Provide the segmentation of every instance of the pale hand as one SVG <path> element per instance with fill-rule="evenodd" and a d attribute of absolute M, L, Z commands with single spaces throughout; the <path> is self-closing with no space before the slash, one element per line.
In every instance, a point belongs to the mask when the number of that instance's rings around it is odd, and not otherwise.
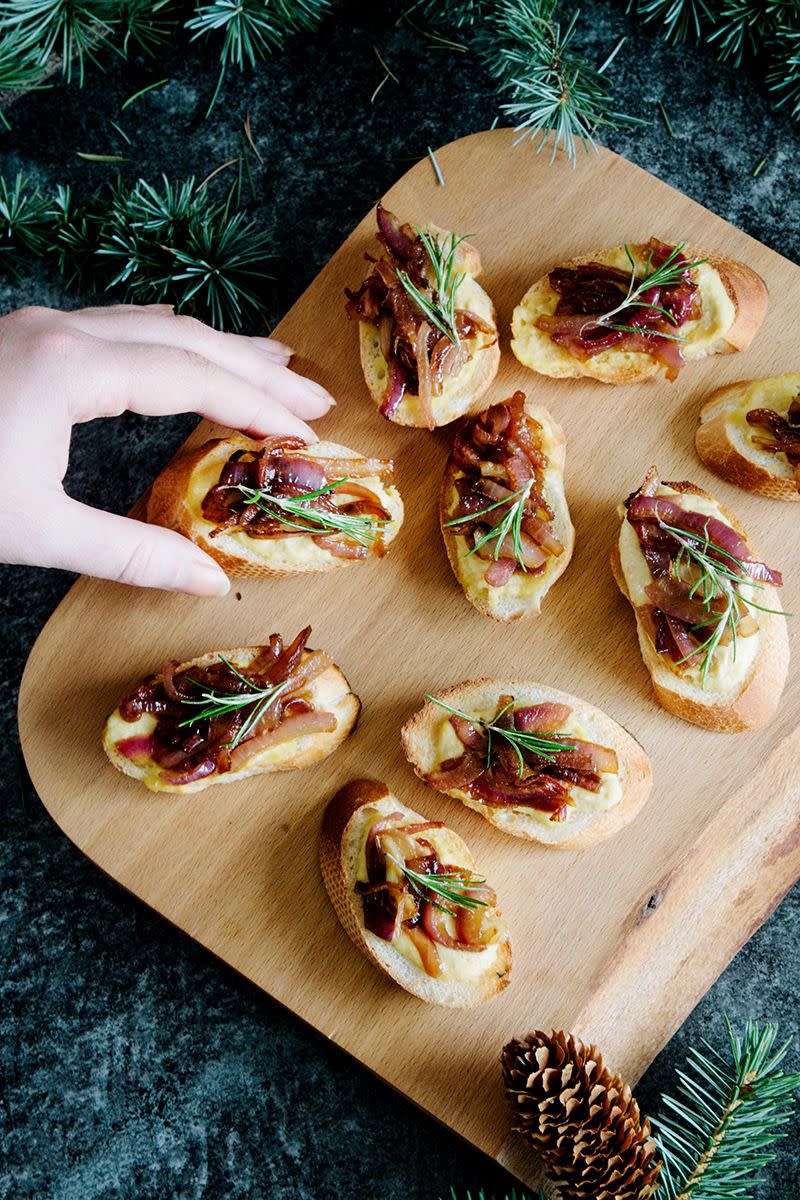
<path fill-rule="evenodd" d="M 72 425 L 103 416 L 115 416 L 127 410 L 150 416 L 196 412 L 216 422 L 258 437 L 287 434 L 312 442 L 318 439 L 305 421 L 321 417 L 334 401 L 321 386 L 289 370 L 290 349 L 273 339 L 220 333 L 163 305 L 137 307 L 120 305 L 65 313 L 41 308 L 26 308 L 0 318 L 0 561 L 62 568 L 125 583 L 208 596 L 224 594 L 230 588 L 226 575 L 210 557 L 176 532 L 91 508 L 67 496 L 62 483 L 67 467 Z"/>

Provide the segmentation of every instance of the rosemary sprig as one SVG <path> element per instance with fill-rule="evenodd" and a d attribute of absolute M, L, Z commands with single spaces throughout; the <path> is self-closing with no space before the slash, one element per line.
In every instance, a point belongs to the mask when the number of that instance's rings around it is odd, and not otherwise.
<path fill-rule="evenodd" d="M 202 688 L 200 699 L 180 698 L 183 705 L 201 707 L 201 711 L 179 723 L 179 728 L 197 725 L 200 721 L 213 719 L 219 716 L 228 716 L 242 709 L 253 706 L 231 741 L 224 745 L 233 750 L 254 728 L 265 711 L 286 688 L 289 680 L 268 688 L 260 688 L 249 680 L 224 656 L 220 655 L 220 661 L 251 690 L 247 693 L 226 693 L 207 688 L 193 680 L 188 680 Z"/>
<path fill-rule="evenodd" d="M 309 507 L 308 501 L 330 494 L 348 482 L 348 476 L 297 497 L 276 496 L 265 490 L 248 488 L 242 485 L 235 485 L 249 505 L 254 504 L 289 529 L 314 535 L 326 532 L 336 532 L 341 533 L 361 545 L 367 546 L 375 541 L 382 526 L 389 523 L 389 519 Z"/>
<path fill-rule="evenodd" d="M 625 297 L 616 307 L 606 313 L 587 321 L 587 325 L 599 325 L 614 329 L 641 333 L 642 329 L 613 323 L 613 318 L 627 308 L 643 307 L 663 315 L 673 324 L 677 324 L 674 317 L 667 309 L 643 299 L 644 293 L 653 288 L 665 288 L 681 282 L 684 273 L 705 263 L 706 259 L 677 262 L 678 258 L 685 247 L 685 243 L 680 243 L 672 249 L 662 264 L 653 268 L 653 248 L 649 252 L 645 268 L 645 273 L 641 280 L 637 280 L 637 268 L 629 244 L 624 246 L 626 256 L 630 264 L 631 272 Z M 659 332 L 660 336 L 683 342 L 684 337 Z"/>
<path fill-rule="evenodd" d="M 493 556 L 496 562 L 500 555 L 500 550 L 507 535 L 511 536 L 515 559 L 524 571 L 528 571 L 524 562 L 524 553 L 521 540 L 522 526 L 526 503 L 534 481 L 532 478 L 528 483 L 508 497 L 491 504 L 479 512 L 445 522 L 445 527 L 453 527 L 468 522 L 479 520 L 488 513 L 506 505 L 510 506 L 502 518 L 488 531 L 477 538 L 474 545 L 464 557 L 470 557 L 491 541 L 496 540 L 493 552 Z"/>
<path fill-rule="evenodd" d="M 513 697 L 491 721 L 467 714 L 450 706 L 432 695 L 426 694 L 425 699 L 436 704 L 452 714 L 481 727 L 487 735 L 487 751 L 486 764 L 488 769 L 491 763 L 492 738 L 495 734 L 509 743 L 517 756 L 519 764 L 518 779 L 522 776 L 525 766 L 525 762 L 522 753 L 523 749 L 548 762 L 552 762 L 559 753 L 565 750 L 574 750 L 575 746 L 569 742 L 557 740 L 532 732 L 504 728 L 498 724 L 501 717 L 512 708 L 515 702 Z"/>
<path fill-rule="evenodd" d="M 429 892 L 452 906 L 472 911 L 482 907 L 488 907 L 488 901 L 472 895 L 474 891 L 490 891 L 485 879 L 469 870 L 444 872 L 440 874 L 414 871 L 391 854 L 387 855 L 409 883 L 412 889 L 421 899 L 430 900 Z M 431 901 L 435 906 L 449 912 L 444 906 Z"/>
<path fill-rule="evenodd" d="M 456 325 L 456 293 L 465 276 L 465 272 L 456 272 L 456 259 L 458 247 L 472 235 L 457 237 L 453 232 L 443 244 L 427 231 L 417 229 L 417 233 L 426 249 L 434 276 L 429 295 L 420 289 L 410 278 L 407 272 L 398 269 L 397 275 L 404 289 L 430 323 L 456 345 L 461 345 Z"/>
<path fill-rule="evenodd" d="M 684 572 L 693 567 L 699 572 L 689 591 L 689 600 L 699 597 L 708 616 L 691 627 L 693 631 L 710 630 L 707 638 L 690 654 L 679 660 L 675 665 L 681 665 L 697 655 L 701 656 L 701 686 L 705 689 L 712 660 L 727 629 L 731 631 L 732 642 L 732 654 L 735 661 L 737 646 L 737 629 L 742 605 L 777 615 L 784 615 L 781 610 L 774 610 L 761 605 L 749 597 L 743 597 L 739 590 L 742 584 L 750 588 L 763 588 L 763 584 L 747 576 L 739 559 L 710 541 L 707 520 L 702 535 L 675 527 L 659 520 L 660 527 L 670 534 L 680 546 L 674 565 L 676 579 L 684 581 Z M 719 612 L 712 611 L 713 602 L 723 600 L 724 607 Z"/>

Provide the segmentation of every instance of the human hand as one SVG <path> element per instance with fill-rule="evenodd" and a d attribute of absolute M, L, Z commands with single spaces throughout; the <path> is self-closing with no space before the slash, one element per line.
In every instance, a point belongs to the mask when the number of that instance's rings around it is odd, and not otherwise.
<path fill-rule="evenodd" d="M 73 424 L 130 411 L 152 416 L 193 412 L 256 437 L 286 433 L 313 443 L 318 438 L 304 421 L 321 417 L 334 401 L 321 386 L 287 369 L 292 351 L 273 339 L 220 333 L 163 305 L 137 306 L 119 305 L 64 313 L 42 308 L 26 308 L 0 318 L 0 561 L 62 568 L 130 584 L 180 591 L 203 596 L 222 595 L 230 589 L 226 575 L 210 557 L 178 533 L 86 506 L 67 496 L 63 488 Z"/>

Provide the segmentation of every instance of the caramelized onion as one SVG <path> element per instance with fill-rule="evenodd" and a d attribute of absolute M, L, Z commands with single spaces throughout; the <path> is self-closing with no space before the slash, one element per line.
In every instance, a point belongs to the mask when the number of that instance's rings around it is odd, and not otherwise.
<path fill-rule="evenodd" d="M 416 926 L 410 926 L 404 930 L 419 953 L 423 968 L 429 977 L 438 978 L 442 973 L 442 963 L 435 944 L 423 929 Z"/>
<path fill-rule="evenodd" d="M 297 738 L 333 732 L 337 726 L 336 716 L 330 712 L 314 710 L 286 718 L 276 727 L 239 743 L 231 752 L 231 769 L 236 770 L 251 758 L 272 746 Z"/>
<path fill-rule="evenodd" d="M 129 759 L 141 758 L 151 756 L 155 745 L 153 736 L 149 734 L 124 739 L 116 743 L 116 749 L 125 757 Z"/>
<path fill-rule="evenodd" d="M 511 558 L 498 558 L 497 561 L 493 560 L 487 570 L 484 577 L 487 584 L 492 587 L 502 587 L 506 585 L 515 573 L 517 562 Z"/>
<path fill-rule="evenodd" d="M 435 423 L 432 408 L 432 388 L 429 357 L 428 356 L 428 340 L 431 329 L 427 322 L 423 321 L 418 328 L 415 341 L 415 348 L 418 370 L 418 393 L 420 412 L 424 424 L 431 432 L 435 427 Z"/>
<path fill-rule="evenodd" d="M 182 786 L 199 780 L 206 777 L 211 774 L 216 770 L 216 760 L 212 758 L 208 758 L 201 762 L 189 772 L 182 775 L 174 776 L 165 771 L 160 771 L 160 777 L 163 781 L 175 786 Z"/>
<path fill-rule="evenodd" d="M 538 704 L 527 706 L 514 710 L 513 717 L 515 728 L 521 731 L 544 733 L 553 733 L 560 729 L 572 713 L 572 709 L 567 705 L 554 702 L 543 702 Z"/>
<path fill-rule="evenodd" d="M 446 922 L 447 914 L 430 903 L 425 903 L 422 909 L 422 924 L 425 932 L 431 940 L 442 946 L 450 949 L 471 952 L 481 952 L 486 946 L 478 941 L 464 941 L 457 937 L 452 936 L 447 929 Z"/>

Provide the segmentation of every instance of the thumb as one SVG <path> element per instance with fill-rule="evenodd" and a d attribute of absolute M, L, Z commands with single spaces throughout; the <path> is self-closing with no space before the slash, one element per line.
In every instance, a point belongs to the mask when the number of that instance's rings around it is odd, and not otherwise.
<path fill-rule="evenodd" d="M 49 538 L 37 556 L 37 562 L 127 584 L 184 592 L 200 596 L 222 596 L 231 588 L 227 576 L 211 558 L 187 539 L 174 531 L 89 507 L 62 495 L 49 514 Z"/>

